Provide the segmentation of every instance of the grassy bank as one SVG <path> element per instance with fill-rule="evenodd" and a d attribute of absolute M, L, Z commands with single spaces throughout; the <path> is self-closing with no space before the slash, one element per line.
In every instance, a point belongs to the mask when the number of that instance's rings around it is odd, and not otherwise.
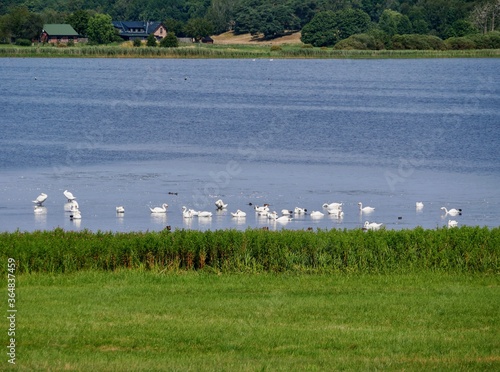
<path fill-rule="evenodd" d="M 336 230 L 300 231 L 295 230 L 267 231 L 258 229 L 203 231 L 187 230 L 123 233 L 81 231 L 77 232 L 63 230 L 4 233 L 0 234 L 0 258 L 5 263 L 8 257 L 16 258 L 19 273 L 40 272 L 67 273 L 82 270 L 102 270 L 113 271 L 121 268 L 149 270 L 159 272 L 171 272 L 199 270 L 210 272 L 243 272 L 260 273 L 264 272 L 333 273 L 404 273 L 428 270 L 468 273 L 500 273 L 500 228 L 463 227 L 459 228 L 428 230 L 418 228 L 411 230 L 386 230 L 365 232 L 361 230 Z M 6 267 L 0 265 L 0 272 L 5 273 Z"/>
<path fill-rule="evenodd" d="M 0 46 L 0 57 L 52 57 L 103 58 L 312 58 L 317 59 L 324 58 L 329 59 L 410 58 L 483 58 L 500 57 L 500 49 L 462 50 L 447 50 L 443 51 L 425 50 L 380 50 L 376 51 L 366 50 L 339 50 L 320 48 L 305 48 L 295 45 L 287 45 L 271 47 L 267 46 L 245 45 L 191 45 L 175 48 L 143 47 L 137 48 L 118 46 L 90 46 L 61 48 L 48 46 L 40 47 L 26 47 Z"/>
<path fill-rule="evenodd" d="M 500 369 L 500 316 L 498 310 L 500 294 L 500 281 L 497 275 L 473 275 L 434 273 L 402 275 L 310 275 L 240 274 L 216 275 L 193 272 L 175 275 L 133 270 L 123 270 L 111 273 L 88 271 L 71 274 L 18 274 L 17 289 L 17 354 L 16 369 L 24 371 L 42 370 L 99 371 L 214 371 L 385 370 L 494 371 Z"/>

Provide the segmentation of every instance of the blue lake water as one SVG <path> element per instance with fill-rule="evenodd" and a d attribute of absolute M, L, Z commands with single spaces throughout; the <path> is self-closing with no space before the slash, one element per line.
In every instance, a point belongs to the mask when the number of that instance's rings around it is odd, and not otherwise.
<path fill-rule="evenodd" d="M 69 59 L 18 59 L 0 58 L 0 231 L 29 231 L 55 228 L 124 231 L 160 230 L 169 225 L 174 228 L 215 229 L 259 227 L 300 229 L 313 228 L 360 228 L 365 220 L 382 223 L 389 229 L 445 226 L 450 218 L 462 225 L 498 227 L 500 223 L 500 59 L 338 60 L 273 60 Z M 325 212 L 321 219 L 298 215 L 285 225 L 257 217 L 250 205 L 269 203 L 272 210 L 303 208 Z M 81 221 L 71 221 L 64 209 L 66 188 L 76 195 L 82 215 Z M 181 206 L 214 212 L 213 218 L 182 219 Z M 343 202 L 344 217 L 340 219 L 327 215 L 322 203 Z M 34 214 L 32 201 L 42 192 L 48 194 L 44 213 Z M 166 215 L 151 215 L 149 207 L 169 204 Z M 359 214 L 358 201 L 376 208 L 370 215 Z M 227 210 L 216 213 L 214 203 L 219 197 L 229 204 Z M 462 216 L 445 216 L 442 207 L 463 209 Z M 239 209 L 248 213 L 245 219 L 234 219 L 229 214 Z M 125 206 L 125 213 L 119 217 L 114 211 L 117 205 Z M 422 201 L 425 207 L 417 212 L 414 202 Z"/>

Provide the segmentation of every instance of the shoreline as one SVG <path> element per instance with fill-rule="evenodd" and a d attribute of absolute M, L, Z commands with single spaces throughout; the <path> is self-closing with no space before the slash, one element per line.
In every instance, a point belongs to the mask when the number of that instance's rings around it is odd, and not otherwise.
<path fill-rule="evenodd" d="M 13 46 L 5 47 L 0 47 L 0 58 L 145 58 L 184 59 L 265 59 L 269 58 L 284 59 L 407 59 L 430 58 L 500 58 L 500 49 L 444 50 L 340 50 L 316 48 L 306 48 L 290 45 L 283 45 L 277 48 L 262 46 L 253 46 L 224 44 L 226 45 L 211 45 L 181 46 L 177 48 L 144 47 L 136 48 L 128 48 L 120 46 L 99 46 L 67 47 L 63 48 L 47 46 L 17 47 Z"/>

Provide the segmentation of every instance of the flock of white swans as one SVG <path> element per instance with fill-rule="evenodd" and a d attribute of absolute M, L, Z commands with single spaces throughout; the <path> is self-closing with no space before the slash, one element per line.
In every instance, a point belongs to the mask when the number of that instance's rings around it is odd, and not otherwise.
<path fill-rule="evenodd" d="M 269 204 L 263 204 L 262 206 L 254 205 L 253 208 L 256 214 L 260 217 L 284 224 L 292 220 L 294 215 L 309 215 L 311 219 L 319 219 L 325 216 L 325 212 L 335 218 L 340 219 L 344 218 L 343 203 L 332 202 L 334 203 L 324 203 L 322 206 L 324 211 L 316 210 L 309 212 L 305 208 L 297 207 L 292 210 L 285 209 L 281 210 L 281 215 L 274 211 L 271 212 Z M 66 189 L 63 193 L 67 201 L 64 207 L 65 211 L 70 212 L 69 216 L 70 220 L 80 220 L 82 217 L 76 197 Z M 183 218 L 189 219 L 194 217 L 207 218 L 212 217 L 212 212 L 208 211 L 198 211 L 182 206 L 182 212 Z M 34 213 L 45 213 L 45 208 L 43 204 L 48 198 L 48 194 L 42 193 L 32 202 L 35 203 Z M 383 225 L 383 223 L 364 221 L 363 230 L 379 230 Z M 164 203 L 158 207 L 149 208 L 152 214 L 167 214 L 168 204 Z M 360 215 L 374 213 L 375 207 L 365 206 L 360 201 L 358 204 Z M 453 208 L 449 210 L 445 207 L 441 207 L 446 216 L 456 216 L 462 214 L 462 210 Z M 234 212 L 230 212 L 231 216 L 238 219 L 244 219 L 247 213 L 239 209 Z M 229 206 L 220 199 L 215 202 L 216 210 L 224 210 Z M 447 224 L 448 228 L 458 227 L 458 222 L 455 220 L 448 220 Z M 122 206 L 117 206 L 116 211 L 117 215 L 123 215 L 126 209 Z M 423 202 L 416 202 L 416 210 L 419 211 L 425 208 Z"/>

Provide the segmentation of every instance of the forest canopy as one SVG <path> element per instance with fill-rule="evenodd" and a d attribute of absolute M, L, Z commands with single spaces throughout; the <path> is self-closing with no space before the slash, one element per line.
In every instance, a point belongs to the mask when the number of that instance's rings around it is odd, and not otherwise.
<path fill-rule="evenodd" d="M 259 38 L 272 39 L 292 32 L 303 31 L 302 42 L 317 46 L 330 46 L 358 34 L 368 35 L 389 47 L 394 36 L 412 34 L 438 37 L 442 39 L 466 37 L 470 35 L 483 34 L 497 30 L 500 16 L 500 0 L 290 0 L 99 0 L 3 0 L 0 4 L 0 43 L 17 38 L 35 38 L 38 31 L 44 23 L 70 23 L 81 33 L 85 32 L 89 19 L 98 14 L 105 14 L 113 20 L 132 21 L 161 21 L 178 36 L 189 36 L 193 29 L 199 29 L 201 24 L 215 35 L 231 30 L 236 34 L 249 33 Z"/>

